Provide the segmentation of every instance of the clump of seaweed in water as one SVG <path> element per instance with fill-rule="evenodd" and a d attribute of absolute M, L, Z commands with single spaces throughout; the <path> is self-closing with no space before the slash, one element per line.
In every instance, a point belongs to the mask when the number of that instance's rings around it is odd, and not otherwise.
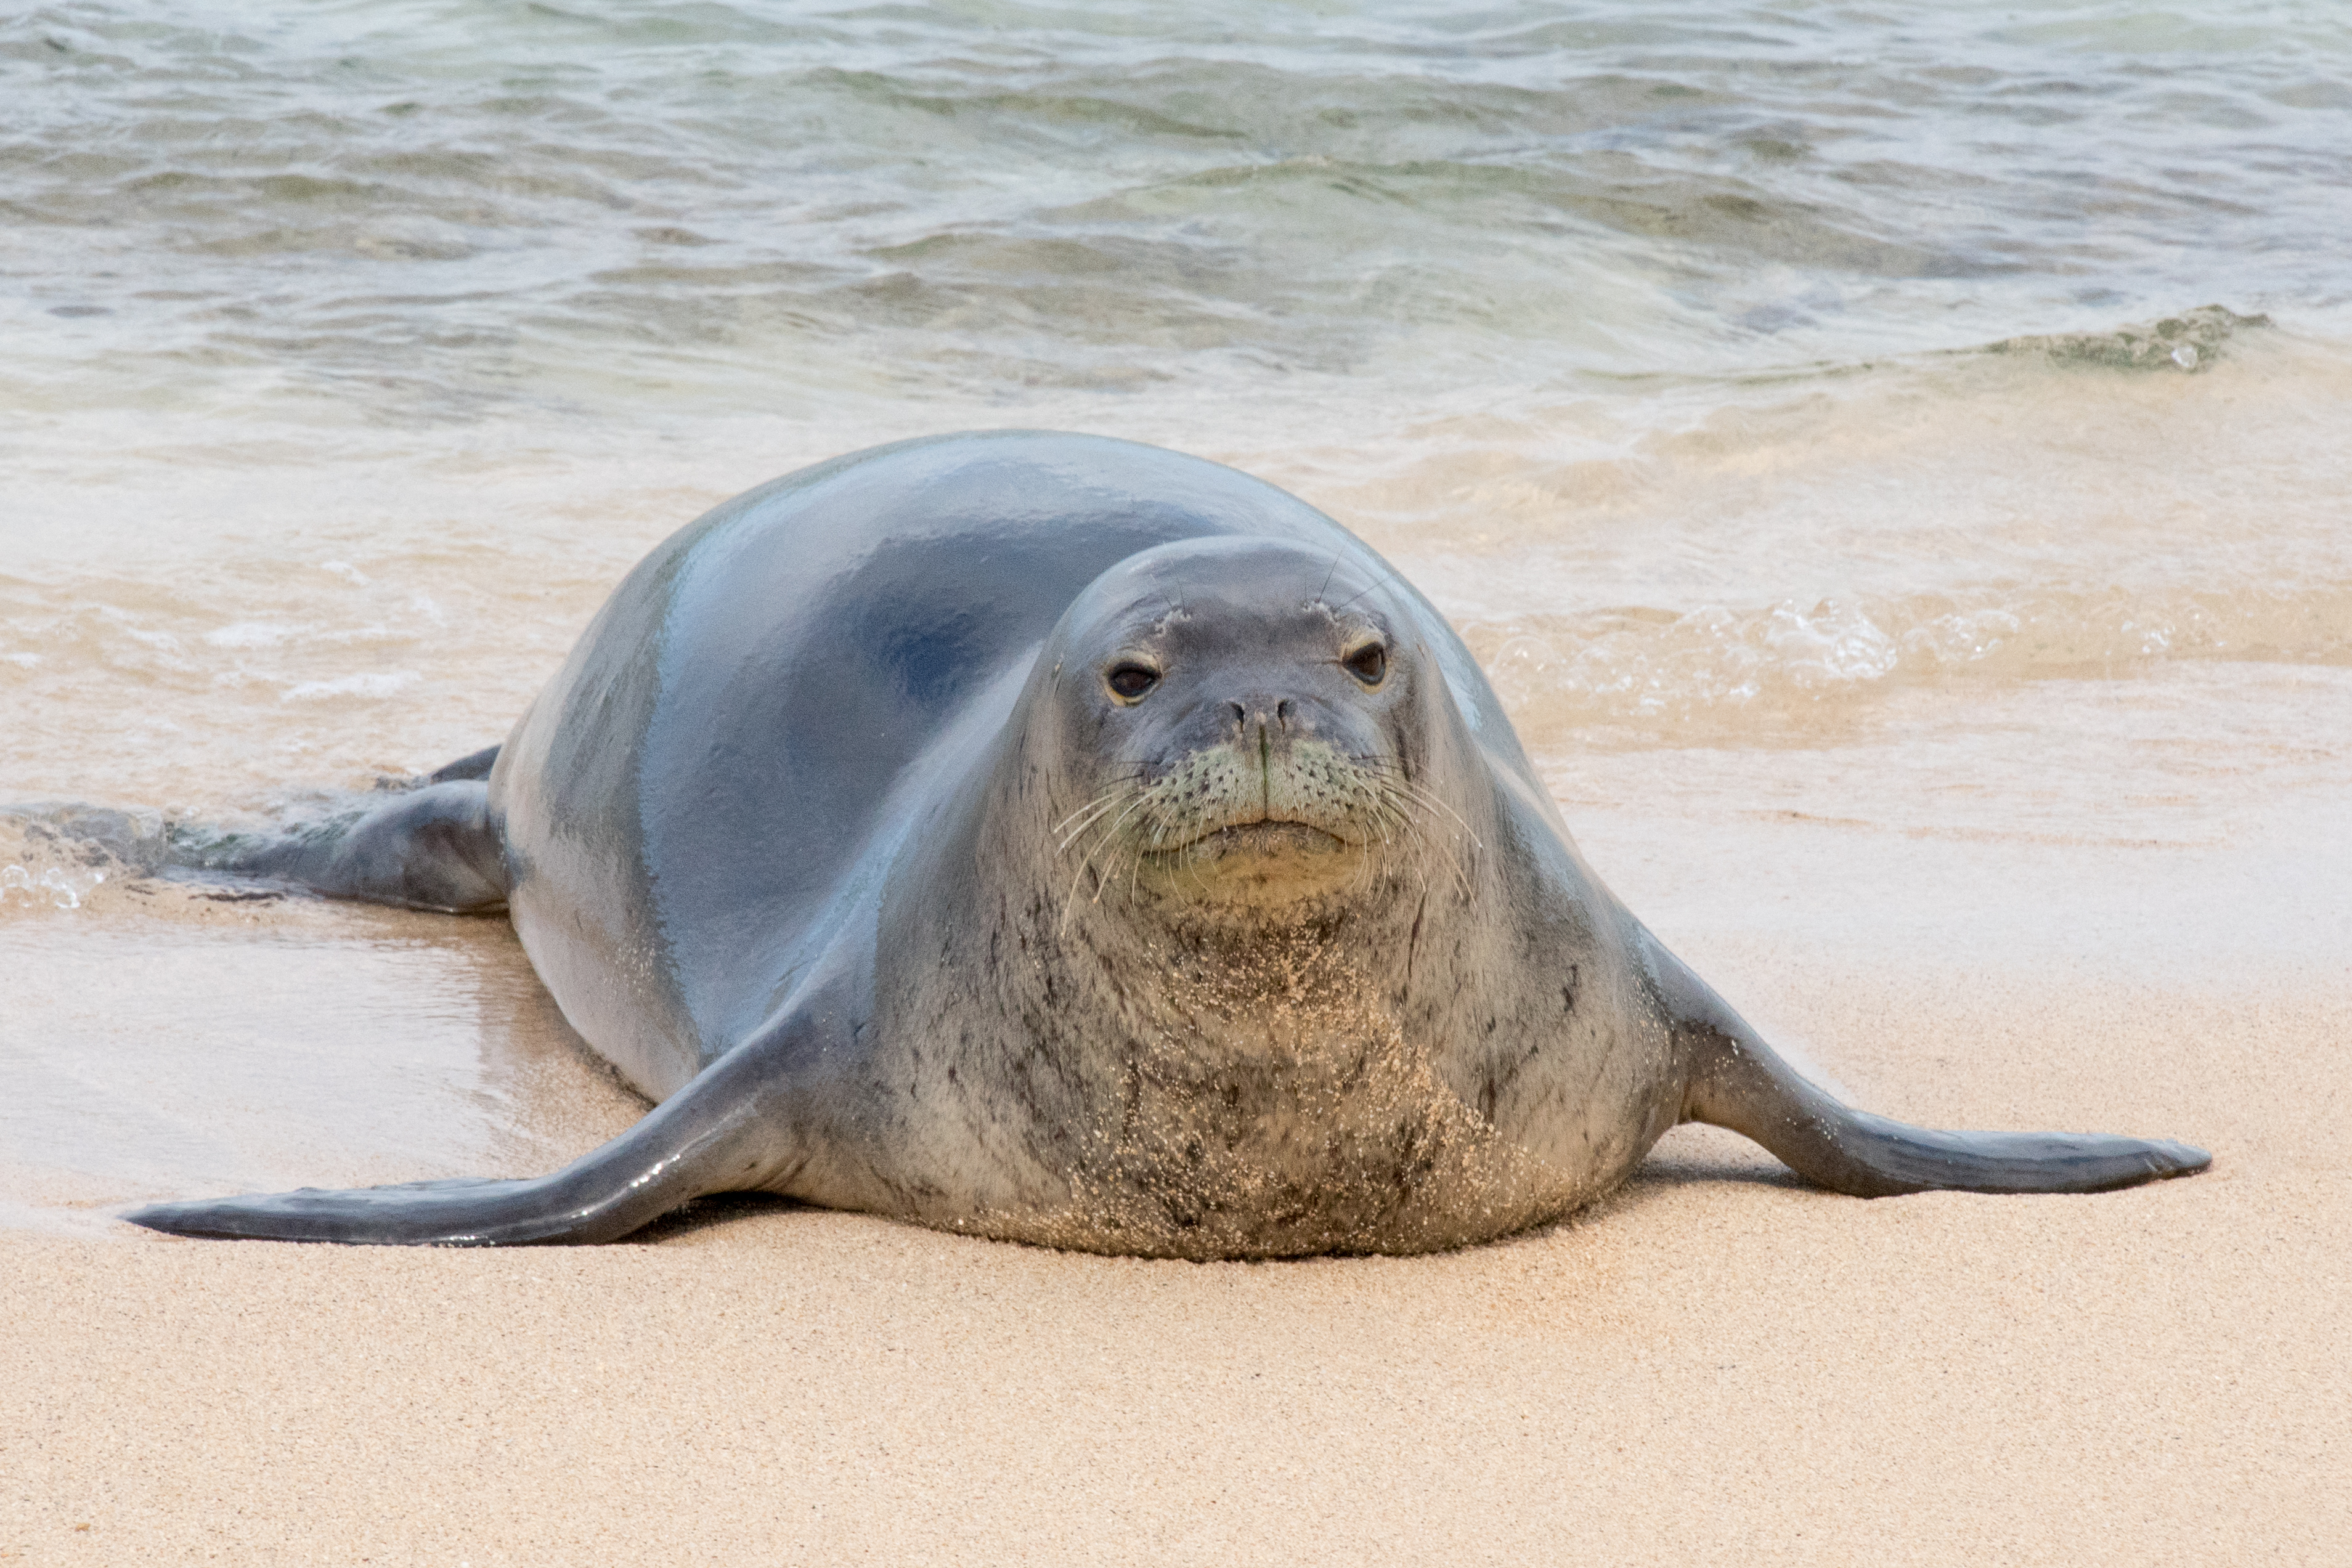
<path fill-rule="evenodd" d="M 2025 336 L 2004 340 L 1988 345 L 1985 351 L 1999 354 L 2037 355 L 2059 364 L 2135 370 L 2177 369 L 2192 373 L 2212 363 L 2229 340 L 2240 331 L 2272 326 L 2268 316 L 2238 314 L 2216 303 L 2201 307 L 2146 325 L 2126 326 L 2105 332 Z"/>

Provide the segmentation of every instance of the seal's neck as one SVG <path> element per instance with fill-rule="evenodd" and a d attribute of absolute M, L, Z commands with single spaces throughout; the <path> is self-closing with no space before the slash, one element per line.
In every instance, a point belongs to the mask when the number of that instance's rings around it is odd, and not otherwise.
<path fill-rule="evenodd" d="M 985 1118 L 998 1132 L 989 1147 L 1001 1192 L 971 1223 L 993 1234 L 1094 1249 L 1206 1258 L 1445 1246 L 1520 1225 L 1559 1206 L 1559 1194 L 1519 1152 L 1504 1145 L 1451 1071 L 1447 1030 L 1434 1026 L 1421 995 L 1457 991 L 1458 933 L 1470 895 L 1466 883 L 1426 883 L 1412 865 L 1379 869 L 1351 898 L 1238 923 L 1107 882 L 1072 891 L 1072 870 L 1013 839 L 982 833 L 971 841 L 975 900 L 963 915 L 930 907 L 922 940 L 890 946 L 923 955 L 921 983 L 934 1003 L 905 1015 L 905 1036 L 924 1041 L 925 1065 L 961 1095 L 956 1125 Z M 1018 819 L 1001 808 L 978 813 L 982 824 Z"/>
<path fill-rule="evenodd" d="M 1328 1053 L 1352 1054 L 1369 1037 L 1396 1034 L 1399 991 L 1395 979 L 1364 960 L 1391 945 L 1380 910 L 1363 910 L 1293 925 L 1262 924 L 1243 929 L 1171 923 L 1127 928 L 1129 953 L 1117 953 L 1097 926 L 1087 928 L 1088 946 L 1066 954 L 1066 961 L 1092 967 L 1108 960 L 1118 973 L 1134 975 L 1135 1028 L 1146 1050 L 1213 1071 L 1218 1060 L 1303 1062 Z"/>

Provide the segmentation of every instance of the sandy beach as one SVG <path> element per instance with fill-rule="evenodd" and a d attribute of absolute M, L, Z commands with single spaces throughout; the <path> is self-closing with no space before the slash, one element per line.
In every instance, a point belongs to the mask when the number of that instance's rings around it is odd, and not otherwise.
<path fill-rule="evenodd" d="M 2352 1014 L 2341 897 L 2274 921 L 2263 900 L 2299 846 L 2306 874 L 2344 886 L 2342 841 L 2299 837 L 2344 807 L 2342 732 L 2286 778 L 2217 770 L 2198 801 L 2154 787 L 2183 771 L 2153 714 L 2298 695 L 2305 717 L 2344 711 L 2341 678 L 2250 666 L 2227 681 L 2141 694 L 2108 737 L 2038 716 L 2048 766 L 1979 807 L 2011 823 L 2119 737 L 2142 758 L 2100 834 L 1917 829 L 1903 817 L 1904 768 L 1935 769 L 1931 735 L 1843 751 L 1739 755 L 1731 790 L 1700 754 L 1559 762 L 1552 775 L 1595 864 L 1723 990 L 1862 1103 L 1927 1123 L 2095 1127 L 2196 1137 L 2216 1152 L 2210 1175 L 2100 1197 L 1846 1199 L 1810 1190 L 1732 1134 L 1683 1128 L 1626 1190 L 1559 1226 L 1451 1256 L 1203 1266 L 1057 1254 L 753 1200 L 708 1202 L 632 1245 L 478 1254 L 184 1242 L 129 1231 L 1 1235 L 0 1550 L 30 1562 L 449 1563 L 1937 1562 L 2327 1561 L 2348 1534 L 2352 1179 L 2340 1155 Z M 633 1113 L 610 1086 L 519 1162 L 588 1146 Z M 505 1038 L 575 1101 L 596 1081 L 508 1013 Z M 298 1034 L 333 1001 L 294 988 L 268 1003 Z M 287 918 L 352 920 L 353 941 L 381 941 L 380 912 L 309 908 Z M 459 927 L 497 965 L 502 926 Z M 370 1166 L 363 1148 L 313 1176 L 339 1181 Z M 2231 817 L 2226 801 L 2259 784 L 2269 809 Z"/>

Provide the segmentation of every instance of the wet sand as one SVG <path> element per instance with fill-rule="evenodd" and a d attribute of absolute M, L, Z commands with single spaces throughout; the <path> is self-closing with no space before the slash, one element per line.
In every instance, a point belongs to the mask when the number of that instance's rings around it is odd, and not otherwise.
<path fill-rule="evenodd" d="M 1060 1255 L 754 1200 L 707 1203 L 638 1243 L 593 1249 L 471 1253 L 212 1244 L 156 1238 L 103 1222 L 100 1197 L 151 1187 L 129 1162 L 59 1176 L 31 1207 L 82 1225 L 0 1234 L 0 1552 L 41 1563 L 1494 1562 L 2326 1561 L 2352 1533 L 2352 1175 L 2341 1128 L 2352 1103 L 2352 903 L 2347 900 L 2346 672 L 2243 665 L 2144 684 L 2061 684 L 2000 693 L 2025 769 L 1981 705 L 1949 720 L 1973 763 L 1938 747 L 1953 698 L 1924 696 L 1837 747 L 1569 755 L 1547 765 L 1590 858 L 1630 904 L 1751 1017 L 1864 1105 L 1926 1123 L 2091 1128 L 2190 1137 L 2216 1152 L 2208 1176 L 2100 1197 L 1846 1199 L 1808 1190 L 1735 1136 L 1684 1128 L 1622 1193 L 1565 1223 L 1504 1243 L 1437 1258 L 1205 1266 Z M 473 1009 L 479 1061 L 447 1046 L 478 1127 L 452 1118 L 422 1165 L 272 1110 L 211 1170 L 317 1181 L 437 1174 L 469 1158 L 519 1170 L 593 1143 L 635 1113 L 537 1008 L 503 928 L 311 905 L 272 913 L 223 905 L 204 916 L 344 977 L 272 990 L 215 957 L 182 972 L 305 1039 L 342 1016 L 375 1059 L 415 1035 L 362 960 L 387 945 Z M 52 951 L 153 934 L 161 916 L 117 915 L 88 932 L 61 915 L 37 928 Z M 47 1018 L 115 1016 L 114 998 L 57 997 Z"/>

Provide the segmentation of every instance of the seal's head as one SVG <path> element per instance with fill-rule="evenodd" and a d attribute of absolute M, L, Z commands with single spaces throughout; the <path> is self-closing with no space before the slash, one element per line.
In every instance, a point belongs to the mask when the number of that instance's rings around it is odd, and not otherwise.
<path fill-rule="evenodd" d="M 1045 651 L 1053 738 L 1047 747 L 1057 842 L 1085 896 L 1171 903 L 1210 919 L 1298 915 L 1309 905 L 1370 894 L 1397 851 L 1450 811 L 1422 780 L 1423 707 L 1438 677 L 1411 631 L 1412 620 L 1382 583 L 1353 562 L 1270 539 L 1218 538 L 1164 546 L 1136 554 L 1098 578 L 1068 609 Z"/>

